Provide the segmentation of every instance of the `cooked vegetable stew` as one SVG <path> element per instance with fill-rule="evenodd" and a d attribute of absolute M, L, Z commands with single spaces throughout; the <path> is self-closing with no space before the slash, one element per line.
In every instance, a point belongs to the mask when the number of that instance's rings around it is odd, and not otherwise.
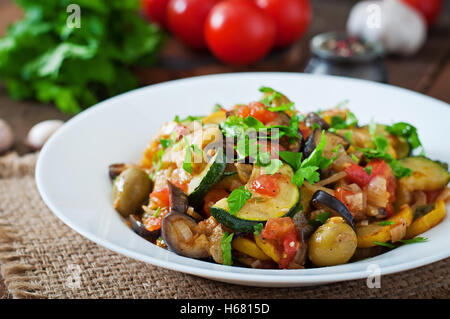
<path fill-rule="evenodd" d="M 128 222 L 132 230 L 152 243 L 186 257 L 213 261 L 219 264 L 272 269 L 295 269 L 339 265 L 375 256 L 401 245 L 424 242 L 426 238 L 418 236 L 440 223 L 446 216 L 445 202 L 450 199 L 449 174 L 447 164 L 427 158 L 415 127 L 403 122 L 387 125 L 372 122 L 367 125 L 360 125 L 355 115 L 342 103 L 331 109 L 302 114 L 287 97 L 274 89 L 263 87 L 261 100 L 225 109 L 219 105 L 208 116 L 190 116 L 183 120 L 178 117 L 164 124 L 148 146 L 139 164 L 114 164 L 109 167 L 109 175 L 113 183 L 113 206 Z"/>

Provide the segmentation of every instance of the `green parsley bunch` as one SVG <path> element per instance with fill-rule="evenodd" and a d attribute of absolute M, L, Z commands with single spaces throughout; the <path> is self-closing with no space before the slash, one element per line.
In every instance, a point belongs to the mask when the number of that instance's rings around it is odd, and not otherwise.
<path fill-rule="evenodd" d="M 76 2 L 80 8 L 80 28 L 72 28 L 67 22 L 69 15 L 66 8 L 74 1 L 66 0 L 47 0 L 43 1 L 27 0 L 15 0 L 23 9 L 25 14 L 24 18 L 10 27 L 6 36 L 0 40 L 0 80 L 4 81 L 11 97 L 17 99 L 34 99 L 46 103 L 52 102 L 65 113 L 74 114 L 94 104 L 103 99 L 134 88 L 138 86 L 137 79 L 130 70 L 131 66 L 152 64 L 162 43 L 162 34 L 155 26 L 148 24 L 138 13 L 140 0 L 80 0 Z"/>

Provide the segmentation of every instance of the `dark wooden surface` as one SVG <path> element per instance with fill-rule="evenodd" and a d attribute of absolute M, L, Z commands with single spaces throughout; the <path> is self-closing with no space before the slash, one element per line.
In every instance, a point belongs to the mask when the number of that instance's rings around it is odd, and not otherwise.
<path fill-rule="evenodd" d="M 206 52 L 191 52 L 176 41 L 170 40 L 163 52 L 157 65 L 153 69 L 141 70 L 137 72 L 146 83 L 155 83 L 190 76 L 215 73 L 242 71 L 281 71 L 302 72 L 309 57 L 308 42 L 313 35 L 321 32 L 337 30 L 344 30 L 346 21 L 349 11 L 355 0 L 312 0 L 314 15 L 313 21 L 306 36 L 297 43 L 287 50 L 275 52 L 263 61 L 252 66 L 237 68 L 222 65 Z M 393 57 L 386 58 L 386 62 L 390 84 L 416 91 L 450 103 L 450 1 L 444 1 L 444 9 L 437 23 L 429 32 L 426 44 L 415 56 L 407 58 Z M 45 105 L 30 101 L 22 102 L 11 100 L 7 95 L 5 88 L 0 85 L 0 118 L 6 119 L 12 126 L 17 138 L 14 150 L 22 154 L 29 151 L 24 142 L 26 134 L 33 124 L 43 120 L 56 118 L 65 120 L 70 117 L 62 113 L 50 105 Z M 0 0 L 0 36 L 5 33 L 7 25 L 21 17 L 21 11 L 14 5 L 12 0 Z M 0 298 L 6 297 L 5 286 L 0 276 Z"/>

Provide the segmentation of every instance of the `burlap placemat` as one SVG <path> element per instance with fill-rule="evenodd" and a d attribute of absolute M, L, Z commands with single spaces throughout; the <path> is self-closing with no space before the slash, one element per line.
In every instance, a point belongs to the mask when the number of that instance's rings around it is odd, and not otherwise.
<path fill-rule="evenodd" d="M 0 159 L 0 256 L 1 272 L 7 287 L 7 296 L 11 298 L 215 298 L 369 298 L 377 297 L 386 298 L 450 298 L 450 258 L 415 270 L 382 277 L 380 289 L 368 289 L 365 280 L 346 282 L 314 287 L 292 288 L 256 288 L 225 284 L 163 269 L 122 256 L 97 245 L 74 232 L 51 213 L 39 196 L 34 179 L 34 166 L 37 154 L 20 157 L 13 153 Z"/>

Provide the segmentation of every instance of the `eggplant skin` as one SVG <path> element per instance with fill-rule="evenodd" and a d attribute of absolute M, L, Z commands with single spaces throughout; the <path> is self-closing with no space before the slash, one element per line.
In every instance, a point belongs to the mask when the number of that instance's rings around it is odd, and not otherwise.
<path fill-rule="evenodd" d="M 137 216 L 131 214 L 128 218 L 131 224 L 131 227 L 134 232 L 140 236 L 152 242 L 156 240 L 160 235 L 160 229 L 153 231 L 148 231 Z"/>
<path fill-rule="evenodd" d="M 344 137 L 340 135 L 331 132 L 325 131 L 325 138 L 327 142 L 325 148 L 324 153 L 328 153 L 335 149 L 340 143 L 346 151 L 349 148 L 350 144 L 348 140 Z M 315 149 L 320 142 L 321 138 L 322 130 L 320 129 L 315 129 L 312 134 L 310 134 L 304 145 L 303 150 L 304 158 L 308 157 Z"/>
<path fill-rule="evenodd" d="M 313 127 L 314 124 L 316 124 L 320 126 L 320 128 L 327 130 L 330 128 L 329 124 L 315 112 L 312 112 L 308 113 L 305 119 L 305 124 L 309 127 Z"/>
<path fill-rule="evenodd" d="M 182 256 L 197 259 L 201 259 L 209 257 L 209 247 L 199 244 L 195 241 L 192 243 L 188 243 L 183 240 L 178 234 L 176 230 L 176 223 L 184 223 L 193 233 L 197 225 L 196 221 L 189 216 L 188 215 L 175 212 L 171 212 L 163 217 L 161 227 L 161 234 L 170 251 Z"/>
<path fill-rule="evenodd" d="M 168 181 L 169 196 L 170 212 L 185 213 L 189 207 L 188 202 L 188 198 L 186 194 L 179 188 L 170 182 Z"/>
<path fill-rule="evenodd" d="M 353 217 L 349 211 L 344 204 L 335 197 L 323 191 L 319 190 L 313 194 L 311 201 L 311 205 L 317 209 L 324 208 L 324 207 L 338 214 L 346 220 L 349 225 L 350 225 L 356 233 L 356 228 L 353 219 Z"/>

